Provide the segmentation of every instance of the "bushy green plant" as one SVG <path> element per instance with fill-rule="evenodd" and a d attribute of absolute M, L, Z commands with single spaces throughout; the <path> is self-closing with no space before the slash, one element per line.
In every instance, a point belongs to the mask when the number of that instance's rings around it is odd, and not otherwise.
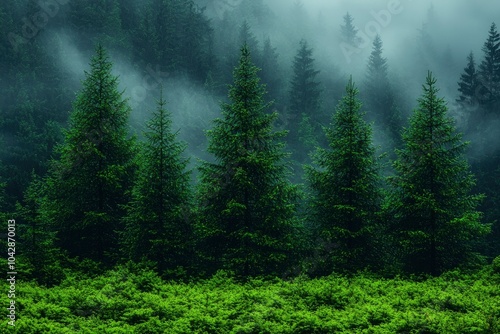
<path fill-rule="evenodd" d="M 220 272 L 210 279 L 193 283 L 187 283 L 159 280 L 152 271 L 134 272 L 123 266 L 93 278 L 77 278 L 69 276 L 60 286 L 49 288 L 32 283 L 20 282 L 17 287 L 18 320 L 13 333 L 243 333 L 444 333 L 448 334 L 479 333 L 498 333 L 500 328 L 500 293 L 498 283 L 489 270 L 474 274 L 461 274 L 457 271 L 438 277 L 420 281 L 399 278 L 385 279 L 360 275 L 354 277 L 330 276 L 317 279 L 301 279 L 292 281 L 252 279 L 243 284 L 233 280 L 227 272 Z M 144 291 L 144 280 L 151 279 L 149 291 Z"/>
<path fill-rule="evenodd" d="M 500 273 L 500 256 L 497 256 L 492 262 L 492 267 L 494 272 L 496 273 Z"/>

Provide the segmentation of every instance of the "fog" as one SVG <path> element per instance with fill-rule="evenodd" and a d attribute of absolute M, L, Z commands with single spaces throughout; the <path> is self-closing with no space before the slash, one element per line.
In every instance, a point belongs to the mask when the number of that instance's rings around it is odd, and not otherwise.
<path fill-rule="evenodd" d="M 387 58 L 389 78 L 398 96 L 402 115 L 407 118 L 416 106 L 427 71 L 431 69 L 437 77 L 441 95 L 447 100 L 451 115 L 456 119 L 457 125 L 465 131 L 471 110 L 459 108 L 455 101 L 458 97 L 457 82 L 466 64 L 466 56 L 473 50 L 478 65 L 483 57 L 482 48 L 492 21 L 499 23 L 500 3 L 492 0 L 476 2 L 465 0 L 416 1 L 408 0 L 351 0 L 347 1 L 305 0 L 198 0 L 194 1 L 209 19 L 213 32 L 213 45 L 219 66 L 214 71 L 220 71 L 226 57 L 236 57 L 238 30 L 246 19 L 261 49 L 265 39 L 269 38 L 278 55 L 278 65 L 282 87 L 275 106 L 279 114 L 286 108 L 293 61 L 298 49 L 300 40 L 304 39 L 313 50 L 316 69 L 320 71 L 318 78 L 322 85 L 321 108 L 328 113 L 332 113 L 344 91 L 343 87 L 351 74 L 362 92 L 366 76 L 366 70 L 374 36 L 379 33 L 383 43 L 383 57 Z M 205 130 L 211 127 L 211 120 L 220 114 L 220 102 L 226 100 L 227 93 L 206 90 L 205 83 L 185 75 L 171 75 L 158 64 L 131 60 L 130 52 L 123 52 L 127 48 L 110 45 L 107 49 L 114 64 L 114 73 L 119 76 L 120 88 L 132 107 L 131 124 L 134 132 L 140 135 L 146 120 L 150 117 L 162 85 L 168 109 L 172 113 L 174 128 L 188 145 L 190 157 L 207 158 Z M 61 5 L 61 10 L 46 22 L 38 35 L 28 43 L 42 43 L 49 49 L 51 58 L 64 73 L 64 86 L 71 90 L 70 98 L 79 91 L 93 51 L 80 40 L 83 33 L 78 27 L 65 26 L 61 28 L 53 22 L 65 22 L 69 19 L 67 5 Z M 340 27 L 347 12 L 352 16 L 362 42 L 356 49 L 342 42 Z M 479 144 L 474 132 L 468 131 L 465 136 L 473 142 L 474 152 L 499 146 L 494 128 L 488 127 L 486 135 L 492 142 L 487 148 Z M 122 6 L 129 6 L 129 15 L 139 15 L 142 7 L 138 4 L 132 6 L 121 0 Z M 385 146 L 383 136 L 375 135 L 376 143 Z M 422 31 L 426 31 L 430 37 L 423 44 Z M 224 87 L 231 82 L 218 82 L 219 87 Z M 89 35 L 88 40 L 96 41 L 95 36 Z"/>
<path fill-rule="evenodd" d="M 389 76 L 393 84 L 404 97 L 402 111 L 406 118 L 416 106 L 428 70 L 433 71 L 437 78 L 441 96 L 448 102 L 449 112 L 455 119 L 459 128 L 465 130 L 471 110 L 459 108 L 455 101 L 458 96 L 457 83 L 466 64 L 466 58 L 471 51 L 475 54 L 477 67 L 483 58 L 482 48 L 492 22 L 499 23 L 500 3 L 492 0 L 475 2 L 465 0 L 423 1 L 401 0 L 361 0 L 339 1 L 316 0 L 308 1 L 277 0 L 261 1 L 271 11 L 266 15 L 259 16 L 251 12 L 238 12 L 238 6 L 242 6 L 242 1 L 235 0 L 205 1 L 199 0 L 200 5 L 204 6 L 216 28 L 228 13 L 237 12 L 240 20 L 247 19 L 261 45 L 265 37 L 270 37 L 273 45 L 277 47 L 280 63 L 288 77 L 285 82 L 289 82 L 291 75 L 290 69 L 300 40 L 305 38 L 314 51 L 313 55 L 323 80 L 339 80 L 345 83 L 350 74 L 361 88 L 366 77 L 366 69 L 374 37 L 379 34 L 383 42 L 383 56 L 387 58 Z M 357 50 L 343 49 L 340 31 L 344 15 L 348 12 L 352 16 L 363 42 Z M 475 132 L 466 132 L 466 138 L 472 142 L 471 154 L 484 156 L 499 147 L 495 126 L 488 126 L 486 133 L 489 143 L 486 147 L 478 143 L 485 141 L 483 133 L 481 141 Z M 332 91 L 327 89 L 322 93 L 323 107 L 333 111 L 342 91 Z M 430 35 L 430 45 L 422 44 L 421 31 L 426 29 Z"/>

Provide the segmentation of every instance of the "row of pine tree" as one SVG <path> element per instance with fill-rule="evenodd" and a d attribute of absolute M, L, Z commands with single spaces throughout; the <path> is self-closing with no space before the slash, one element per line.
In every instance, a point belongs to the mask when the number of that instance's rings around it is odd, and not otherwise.
<path fill-rule="evenodd" d="M 242 0 L 235 9 L 212 22 L 192 0 L 150 0 L 141 5 L 128 0 L 103 0 L 62 4 L 46 25 L 37 29 L 34 19 L 41 8 L 30 0 L 0 3 L 0 31 L 8 32 L 0 42 L 0 62 L 2 66 L 0 107 L 1 117 L 0 211 L 19 219 L 27 271 L 43 283 L 55 282 L 61 267 L 73 267 L 81 263 L 111 265 L 128 259 L 150 261 L 166 278 L 209 274 L 222 267 L 241 275 L 293 275 L 303 272 L 319 276 L 335 271 L 353 272 L 367 268 L 391 273 L 400 272 L 437 274 L 454 266 L 481 263 L 481 254 L 493 257 L 499 254 L 500 153 L 474 157 L 471 168 L 478 179 L 477 186 L 465 159 L 466 144 L 454 128 L 433 76 L 427 77 L 418 107 L 407 123 L 409 104 L 390 75 L 380 36 L 375 37 L 360 95 L 352 81 L 329 69 L 318 70 L 310 44 L 302 39 L 293 60 L 289 86 L 277 50 L 267 37 L 259 44 L 246 17 L 264 27 L 275 20 L 262 1 Z M 74 57 L 65 47 L 69 30 L 80 48 L 90 53 L 97 40 L 138 68 L 155 67 L 172 78 L 186 76 L 215 96 L 227 95 L 226 83 L 233 82 L 221 116 L 208 133 L 210 159 L 190 173 L 184 145 L 178 139 L 164 98 L 160 95 L 156 111 L 148 124 L 144 143 L 129 137 L 131 107 L 119 92 L 117 78 L 111 74 L 111 61 L 99 46 L 76 102 L 73 92 L 81 87 L 64 79 L 76 75 L 54 60 L 54 54 L 63 53 L 62 59 Z M 500 36 L 492 23 L 479 65 L 472 53 L 457 86 L 459 109 L 468 116 L 468 124 L 459 131 L 466 133 L 485 133 L 498 117 L 500 94 Z M 342 40 L 355 48 L 360 41 L 352 17 L 347 13 L 340 31 Z M 293 8 L 297 23 L 304 18 L 298 5 Z M 490 143 L 472 141 L 474 150 Z M 384 143 L 381 149 L 373 145 L 373 139 Z M 197 172 L 199 181 L 195 186 L 190 181 Z M 25 18 L 33 25 L 24 29 Z M 485 236 L 492 222 L 492 233 Z"/>
<path fill-rule="evenodd" d="M 310 190 L 304 191 L 289 181 L 290 170 L 283 138 L 287 133 L 275 130 L 273 124 L 278 115 L 266 112 L 269 106 L 263 100 L 264 90 L 246 44 L 241 50 L 241 55 L 229 93 L 229 102 L 221 105 L 222 115 L 208 132 L 210 152 L 215 160 L 199 164 L 199 183 L 194 192 L 190 185 L 183 145 L 177 140 L 165 100 L 160 95 L 156 110 L 148 123 L 144 141 L 139 143 L 128 135 L 127 125 L 130 108 L 118 89 L 118 80 L 111 72 L 112 64 L 102 46 L 98 45 L 82 88 L 74 104 L 64 142 L 56 148 L 57 157 L 51 161 L 48 174 L 41 179 L 35 179 L 27 190 L 24 206 L 19 205 L 21 245 L 25 261 L 30 264 L 34 277 L 45 283 L 54 283 L 54 268 L 84 260 L 107 267 L 123 261 L 140 261 L 157 269 L 164 277 L 181 278 L 191 275 L 206 275 L 222 268 L 240 277 L 293 275 L 304 271 L 311 275 L 323 275 L 335 272 L 355 272 L 366 269 L 436 275 L 458 266 L 480 264 L 477 244 L 489 230 L 489 226 L 482 223 L 477 207 L 482 196 L 470 194 L 475 181 L 464 155 L 465 144 L 455 129 L 444 102 L 438 95 L 436 79 L 429 73 L 423 86 L 423 93 L 402 138 L 403 145 L 394 164 L 395 174 L 387 180 L 391 186 L 385 189 L 380 172 L 380 161 L 373 146 L 371 125 L 364 120 L 357 89 L 351 80 L 325 131 L 328 147 L 314 152 L 312 165 L 305 167 Z"/>

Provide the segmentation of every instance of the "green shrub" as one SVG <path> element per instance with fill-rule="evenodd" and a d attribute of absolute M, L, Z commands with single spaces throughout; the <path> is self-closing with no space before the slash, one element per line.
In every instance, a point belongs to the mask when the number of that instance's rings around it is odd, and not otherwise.
<path fill-rule="evenodd" d="M 494 272 L 496 273 L 500 273 L 500 256 L 497 256 L 492 262 L 492 267 Z"/>
<path fill-rule="evenodd" d="M 233 280 L 230 274 L 222 271 L 207 280 L 189 283 L 163 281 L 150 271 L 132 271 L 122 267 L 94 278 L 81 278 L 70 276 L 59 286 L 50 288 L 22 281 L 16 287 L 16 304 L 18 308 L 18 321 L 13 333 L 204 333 L 371 333 L 444 333 L 448 334 L 489 333 L 500 333 L 500 293 L 497 276 L 492 277 L 490 270 L 472 274 L 461 274 L 457 271 L 419 282 L 398 278 L 390 280 L 361 275 L 349 278 L 337 276 L 289 281 L 257 279 L 242 283 Z M 3 304 L 8 301 L 4 295 Z"/>

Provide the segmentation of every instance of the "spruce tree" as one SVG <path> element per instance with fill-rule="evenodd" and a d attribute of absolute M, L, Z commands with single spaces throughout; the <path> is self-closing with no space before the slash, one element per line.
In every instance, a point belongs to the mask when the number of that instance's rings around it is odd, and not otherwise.
<path fill-rule="evenodd" d="M 358 33 L 358 29 L 354 26 L 353 22 L 354 20 L 352 16 L 348 12 L 343 16 L 344 23 L 341 27 L 341 35 L 344 42 L 349 44 L 349 45 L 354 47 L 358 47 L 360 43 L 360 39 L 357 34 Z"/>
<path fill-rule="evenodd" d="M 378 34 L 373 42 L 373 48 L 369 58 L 365 88 L 364 98 L 369 115 L 369 119 L 374 120 L 379 128 L 377 132 L 384 132 L 392 146 L 399 146 L 400 142 L 401 114 L 396 106 L 392 87 L 389 80 L 387 59 L 382 56 L 383 48 L 383 42 Z"/>
<path fill-rule="evenodd" d="M 24 197 L 21 203 L 16 203 L 16 225 L 18 226 L 20 238 L 18 240 L 19 248 L 23 250 L 20 253 L 20 260 L 23 264 L 24 274 L 28 277 L 36 280 L 39 284 L 48 285 L 54 285 L 59 283 L 63 279 L 64 275 L 61 269 L 61 263 L 64 259 L 65 252 L 60 250 L 55 244 L 56 240 L 55 238 L 56 234 L 53 228 L 48 223 L 48 217 L 41 210 L 46 199 L 44 196 L 46 185 L 41 178 L 32 172 L 32 180 L 24 193 Z"/>
<path fill-rule="evenodd" d="M 346 92 L 333 115 L 331 124 L 326 130 L 329 147 L 325 149 L 318 149 L 314 161 L 317 167 L 308 167 L 307 172 L 308 178 L 312 192 L 311 211 L 311 220 L 314 224 L 317 237 L 325 242 L 321 244 L 335 244 L 333 251 L 324 265 L 324 274 L 330 274 L 332 270 L 355 271 L 363 268 L 371 263 L 372 243 L 370 230 L 374 227 L 376 213 L 379 209 L 380 201 L 378 166 L 378 162 L 375 156 L 375 149 L 372 143 L 372 131 L 370 125 L 365 122 L 361 110 L 361 103 L 357 97 L 358 91 L 351 79 L 346 88 Z"/>
<path fill-rule="evenodd" d="M 464 73 L 462 74 L 458 83 L 459 88 L 457 89 L 460 93 L 459 97 L 456 101 L 465 106 L 474 106 L 478 101 L 477 96 L 479 92 L 479 82 L 478 73 L 476 70 L 476 65 L 473 52 L 470 52 L 467 58 L 467 65 L 464 69 Z"/>
<path fill-rule="evenodd" d="M 479 66 L 479 76 L 482 87 L 482 93 L 480 96 L 480 101 L 490 112 L 495 110 L 496 103 L 500 97 L 500 35 L 497 30 L 496 24 L 492 23 L 489 32 L 488 38 L 482 49 L 484 56 L 483 60 Z"/>
<path fill-rule="evenodd" d="M 161 94 L 157 108 L 147 125 L 146 140 L 139 155 L 137 176 L 132 191 L 132 199 L 127 208 L 127 213 L 124 219 L 126 230 L 124 234 L 124 250 L 128 258 L 137 261 L 145 259 L 153 262 L 157 267 L 160 273 L 170 276 L 180 273 L 190 265 L 192 242 L 192 230 L 189 206 L 190 202 L 189 173 L 185 171 L 188 160 L 182 157 L 185 146 L 176 140 L 176 134 L 172 130 L 171 114 L 165 108 L 165 101 Z"/>
<path fill-rule="evenodd" d="M 99 44 L 90 65 L 90 72 L 86 72 L 86 78 L 83 83 L 83 87 L 74 104 L 69 123 L 69 128 L 65 133 L 65 142 L 57 148 L 57 153 L 61 158 L 52 161 L 46 186 L 46 194 L 40 210 L 57 233 L 58 244 L 72 256 L 77 256 L 107 263 L 113 262 L 117 254 L 118 238 L 117 232 L 122 230 L 121 217 L 123 213 L 122 206 L 128 202 L 127 194 L 132 180 L 134 166 L 132 162 L 134 152 L 132 139 L 128 139 L 128 129 L 127 124 L 130 108 L 118 90 L 118 78 L 112 75 L 112 65 L 103 47 Z"/>
<path fill-rule="evenodd" d="M 403 131 L 404 148 L 397 150 L 398 159 L 394 164 L 396 174 L 389 179 L 393 187 L 387 209 L 393 220 L 392 228 L 400 249 L 403 267 L 406 272 L 436 275 L 469 261 L 475 255 L 473 246 L 478 239 L 488 232 L 488 227 L 480 223 L 481 213 L 476 209 L 482 196 L 470 194 L 475 182 L 464 154 L 467 143 L 461 140 L 461 134 L 456 132 L 452 120 L 448 115 L 445 101 L 437 95 L 436 80 L 429 71 L 423 90 L 422 96 L 418 101 L 419 105 L 412 115 L 409 127 Z"/>
<path fill-rule="evenodd" d="M 264 44 L 261 55 L 261 64 L 262 70 L 259 74 L 262 81 L 262 83 L 266 85 L 266 89 L 268 93 L 269 99 L 274 101 L 274 105 L 280 107 L 282 103 L 282 85 L 283 87 L 282 76 L 278 60 L 278 55 L 276 51 L 276 48 L 272 46 L 270 38 L 267 38 L 264 42 Z"/>
<path fill-rule="evenodd" d="M 258 69 L 252 63 L 247 45 L 242 48 L 239 64 L 234 71 L 234 82 L 229 91 L 230 104 L 222 104 L 222 118 L 216 119 L 214 128 L 208 132 L 209 142 L 208 151 L 215 156 L 215 163 L 205 162 L 200 166 L 199 221 L 198 231 L 202 239 L 201 248 L 211 269 L 224 268 L 243 276 L 254 275 L 277 275 L 283 273 L 293 258 L 294 240 L 297 236 L 297 222 L 294 216 L 296 209 L 297 189 L 287 181 L 288 169 L 284 161 L 287 155 L 280 140 L 284 133 L 272 131 L 273 122 L 278 115 L 265 113 L 268 105 L 263 103 L 264 90 L 257 76 Z"/>
<path fill-rule="evenodd" d="M 237 45 L 241 45 L 245 44 L 248 46 L 249 50 L 252 54 L 252 58 L 255 59 L 254 62 L 259 63 L 260 61 L 259 44 L 256 38 L 252 32 L 249 23 L 245 20 L 240 27 L 239 31 L 239 35 Z"/>
<path fill-rule="evenodd" d="M 288 142 L 292 150 L 292 158 L 300 163 L 306 161 L 309 152 L 314 146 L 314 142 L 307 140 L 308 136 L 303 135 L 308 128 L 312 127 L 313 133 L 317 133 L 323 122 L 323 118 L 320 112 L 320 84 L 316 78 L 319 73 L 315 68 L 314 59 L 312 56 L 313 49 L 309 48 L 306 40 L 301 40 L 299 49 L 293 63 L 293 75 L 291 83 L 288 118 L 288 127 L 289 131 L 288 138 Z"/>

